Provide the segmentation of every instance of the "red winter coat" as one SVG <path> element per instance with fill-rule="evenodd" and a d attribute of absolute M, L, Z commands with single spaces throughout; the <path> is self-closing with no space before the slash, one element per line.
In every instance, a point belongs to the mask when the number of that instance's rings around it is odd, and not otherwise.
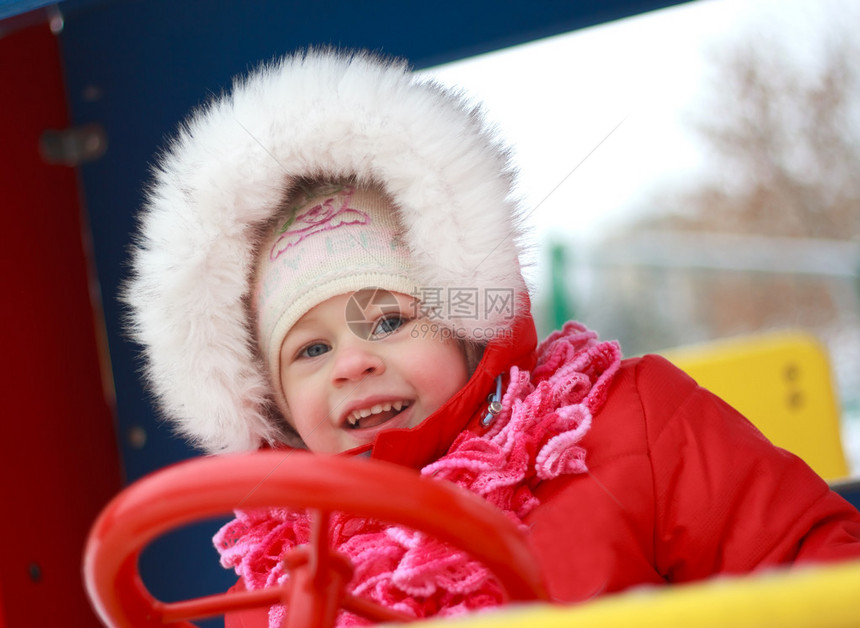
<path fill-rule="evenodd" d="M 579 444 L 587 451 L 587 473 L 561 476 L 538 485 L 534 492 L 541 503 L 524 519 L 551 596 L 559 602 L 577 602 L 637 585 L 692 581 L 720 574 L 739 574 L 787 563 L 860 557 L 860 513 L 835 493 L 802 460 L 772 445 L 745 418 L 658 355 L 623 361 L 610 387 L 607 402 L 594 416 L 590 429 Z M 532 319 L 519 320 L 510 339 L 491 344 L 467 386 L 416 429 L 382 432 L 373 447 L 372 457 L 420 468 L 444 455 L 463 427 L 481 433 L 479 419 L 487 413 L 487 394 L 494 389 L 494 378 L 514 365 L 529 371 L 534 365 L 536 339 Z M 266 612 L 229 616 L 227 626 L 266 626 Z"/>
<path fill-rule="evenodd" d="M 642 583 L 657 584 L 703 579 L 716 574 L 737 574 L 791 562 L 860 557 L 860 514 L 794 455 L 775 447 L 741 415 L 662 358 L 649 356 L 625 361 L 613 383 L 607 403 L 597 415 L 581 444 L 588 453 L 588 474 L 564 476 L 537 488 L 541 504 L 530 516 L 531 537 L 554 599 L 575 602 Z"/>

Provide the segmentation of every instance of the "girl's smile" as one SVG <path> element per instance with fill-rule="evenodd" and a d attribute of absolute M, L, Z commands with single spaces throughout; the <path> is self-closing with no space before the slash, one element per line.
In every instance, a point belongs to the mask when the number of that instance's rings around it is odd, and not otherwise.
<path fill-rule="evenodd" d="M 363 429 L 377 426 L 387 422 L 398 416 L 410 406 L 411 401 L 397 399 L 393 401 L 387 400 L 371 400 L 354 404 L 357 408 L 346 413 L 345 425 L 352 429 Z"/>

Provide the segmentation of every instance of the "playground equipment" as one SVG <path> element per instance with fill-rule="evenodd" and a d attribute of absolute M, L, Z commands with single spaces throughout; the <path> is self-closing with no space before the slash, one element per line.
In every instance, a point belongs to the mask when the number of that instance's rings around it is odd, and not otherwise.
<path fill-rule="evenodd" d="M 114 499 L 101 514 L 90 533 L 84 564 L 86 587 L 102 620 L 109 626 L 124 627 L 162 626 L 190 627 L 189 621 L 237 610 L 288 602 L 288 628 L 322 628 L 333 625 L 338 607 L 376 621 L 406 621 L 410 617 L 345 592 L 352 568 L 348 560 L 327 548 L 328 515 L 335 510 L 403 525 L 423 531 L 470 554 L 485 564 L 497 577 L 510 601 L 547 599 L 538 568 L 520 530 L 498 510 L 480 498 L 453 485 L 419 477 L 415 471 L 386 463 L 339 457 L 325 457 L 291 451 L 272 451 L 232 457 L 196 459 L 162 470 L 134 484 Z M 224 514 L 241 507 L 247 509 L 269 506 L 308 508 L 312 514 L 311 544 L 295 548 L 286 558 L 291 574 L 286 586 L 238 593 L 224 593 L 182 602 L 166 603 L 152 597 L 139 575 L 136 562 L 145 545 L 166 531 L 198 519 Z"/>

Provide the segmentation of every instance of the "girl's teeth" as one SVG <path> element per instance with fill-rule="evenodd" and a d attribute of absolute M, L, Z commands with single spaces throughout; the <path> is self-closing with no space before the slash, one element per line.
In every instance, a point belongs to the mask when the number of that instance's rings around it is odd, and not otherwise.
<path fill-rule="evenodd" d="M 353 411 L 347 418 L 349 425 L 356 428 L 361 420 L 372 415 L 393 410 L 398 412 L 409 406 L 409 402 L 405 401 L 390 402 L 392 403 L 387 402 L 375 405 L 370 408 L 361 409 Z"/>

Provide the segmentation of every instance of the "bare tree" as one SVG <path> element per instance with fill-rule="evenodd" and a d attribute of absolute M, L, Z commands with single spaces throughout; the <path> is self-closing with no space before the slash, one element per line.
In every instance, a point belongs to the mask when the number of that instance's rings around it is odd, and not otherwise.
<path fill-rule="evenodd" d="M 860 48 L 835 25 L 821 40 L 820 50 L 810 50 L 806 42 L 790 42 L 794 48 L 804 48 L 805 56 L 789 61 L 792 50 L 787 42 L 750 40 L 733 48 L 716 51 L 713 57 L 715 72 L 707 104 L 701 109 L 694 126 L 711 151 L 715 175 L 710 181 L 678 198 L 675 203 L 688 226 L 702 229 L 783 236 L 840 239 L 851 239 L 860 235 L 860 60 Z"/>

